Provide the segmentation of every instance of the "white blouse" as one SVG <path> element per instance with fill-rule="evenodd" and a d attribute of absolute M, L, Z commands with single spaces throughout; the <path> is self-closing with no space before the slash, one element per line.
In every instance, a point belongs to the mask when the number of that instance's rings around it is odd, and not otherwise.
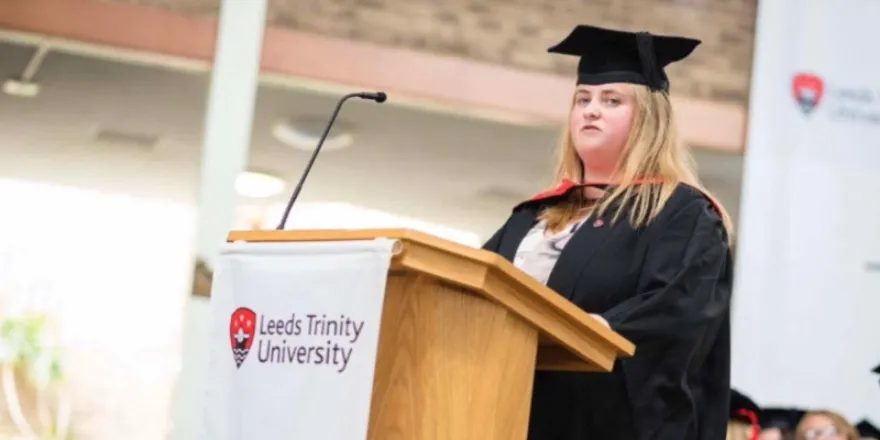
<path fill-rule="evenodd" d="M 582 219 L 554 234 L 546 234 L 546 221 L 541 221 L 531 228 L 521 242 L 515 254 L 514 265 L 543 284 L 546 284 L 554 266 L 566 244 L 586 219 Z"/>

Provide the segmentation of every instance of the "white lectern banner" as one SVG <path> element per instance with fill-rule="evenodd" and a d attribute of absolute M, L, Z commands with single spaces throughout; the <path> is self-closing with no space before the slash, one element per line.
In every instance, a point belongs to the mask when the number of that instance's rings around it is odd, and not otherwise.
<path fill-rule="evenodd" d="M 382 307 L 394 241 L 389 240 L 311 243 L 230 243 L 221 253 L 214 275 L 211 300 L 212 312 L 211 355 L 205 413 L 206 440 L 288 440 L 292 439 L 361 440 L 366 438 Z"/>

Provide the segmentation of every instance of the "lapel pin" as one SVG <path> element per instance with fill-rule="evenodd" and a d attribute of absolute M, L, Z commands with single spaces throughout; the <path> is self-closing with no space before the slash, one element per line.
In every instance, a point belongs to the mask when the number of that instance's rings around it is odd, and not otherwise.
<path fill-rule="evenodd" d="M 604 225 L 604 221 L 602 219 L 598 219 L 593 222 L 593 227 L 596 228 L 602 227 Z"/>

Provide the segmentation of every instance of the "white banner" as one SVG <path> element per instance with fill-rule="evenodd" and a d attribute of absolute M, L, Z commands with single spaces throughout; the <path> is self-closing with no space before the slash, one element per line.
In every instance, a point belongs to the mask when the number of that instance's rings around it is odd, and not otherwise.
<path fill-rule="evenodd" d="M 285 440 L 294 439 L 361 440 L 366 438 L 381 316 L 393 244 L 390 240 L 316 243 L 230 243 L 221 253 L 213 281 L 211 305 L 212 309 L 211 357 L 205 413 L 205 440 Z"/>
<path fill-rule="evenodd" d="M 761 405 L 832 409 L 855 421 L 865 417 L 880 425 L 880 377 L 871 371 L 880 364 L 880 52 L 876 40 L 880 1 L 777 0 L 759 2 L 748 138 L 734 296 L 733 349 L 733 386 L 754 398 Z"/>

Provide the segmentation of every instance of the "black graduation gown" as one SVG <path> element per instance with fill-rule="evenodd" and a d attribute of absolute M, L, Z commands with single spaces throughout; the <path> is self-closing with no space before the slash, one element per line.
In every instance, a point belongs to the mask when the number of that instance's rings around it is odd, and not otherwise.
<path fill-rule="evenodd" d="M 658 217 L 645 228 L 635 229 L 624 219 L 612 225 L 610 212 L 601 223 L 590 217 L 564 247 L 546 285 L 586 311 L 603 316 L 614 330 L 637 345 L 634 357 L 617 361 L 611 373 L 537 372 L 535 377 L 528 440 L 723 440 L 726 436 L 730 390 L 730 339 L 729 308 L 732 285 L 732 265 L 726 233 L 714 205 L 699 190 L 683 184 L 678 187 Z M 522 203 L 483 247 L 512 261 L 519 245 L 542 208 L 561 199 L 553 196 Z"/>

